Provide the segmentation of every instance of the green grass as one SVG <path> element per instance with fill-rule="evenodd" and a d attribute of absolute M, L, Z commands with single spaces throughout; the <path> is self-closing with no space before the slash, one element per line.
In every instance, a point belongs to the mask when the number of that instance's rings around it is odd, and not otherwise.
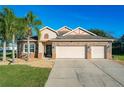
<path fill-rule="evenodd" d="M 0 68 L 0 87 L 41 87 L 39 86 L 43 87 L 45 84 L 47 80 L 51 69 L 46 68 L 42 68 L 32 67 L 24 65 L 1 65 Z"/>
<path fill-rule="evenodd" d="M 124 54 L 122 55 L 113 55 L 113 59 L 116 60 L 124 61 Z"/>

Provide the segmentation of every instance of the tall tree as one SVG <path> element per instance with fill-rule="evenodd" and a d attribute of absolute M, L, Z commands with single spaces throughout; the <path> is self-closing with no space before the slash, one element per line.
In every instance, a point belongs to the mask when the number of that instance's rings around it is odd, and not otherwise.
<path fill-rule="evenodd" d="M 16 38 L 19 38 L 16 36 L 20 36 L 21 33 L 21 36 L 24 36 L 25 30 L 24 32 L 25 28 L 25 25 L 24 22 L 25 24 L 24 20 L 25 22 L 24 18 L 20 18 L 16 17 L 16 16 L 12 10 L 8 8 L 3 8 L 3 11 L 1 13 L 1 20 L 2 24 L 1 22 L 1 27 L 5 28 L 2 30 L 1 31 L 2 34 L 1 34 L 3 38 L 4 42 L 3 46 L 4 44 L 3 57 L 4 62 L 6 59 L 6 55 L 5 57 L 6 53 L 5 46 L 6 48 L 6 42 L 8 38 L 12 39 L 12 62 L 15 62 L 15 42 Z"/>
<path fill-rule="evenodd" d="M 9 25 L 9 23 L 7 19 L 8 19 L 6 16 L 5 7 L 2 12 L 1 10 L 0 13 L 0 34 L 2 38 L 3 42 L 3 60 L 5 63 L 6 59 L 6 43 L 10 36 L 9 27 L 8 23 Z"/>
<path fill-rule="evenodd" d="M 12 53 L 13 55 L 12 55 L 12 62 L 15 62 L 15 44 L 16 44 L 19 37 L 22 37 L 25 36 L 26 33 L 25 32 L 24 30 L 26 29 L 24 27 L 26 26 L 24 25 L 24 19 L 22 18 L 13 17 L 12 25 L 11 26 L 12 26 L 12 29 L 10 30 L 11 31 L 11 36 L 12 36 L 12 44 L 13 46 L 12 47 L 13 49 L 12 49 Z M 17 51 L 16 51 L 17 52 Z M 17 54 L 17 53 L 16 54 Z"/>
<path fill-rule="evenodd" d="M 110 34 L 102 30 L 98 29 L 89 29 L 89 31 L 90 31 L 96 34 L 96 35 L 108 38 L 112 38 L 114 37 Z"/>
<path fill-rule="evenodd" d="M 36 14 L 35 16 L 31 11 L 29 12 L 28 12 L 25 18 L 27 26 L 26 24 L 27 28 L 27 30 L 26 30 L 28 37 L 27 35 L 28 38 L 27 39 L 28 51 L 27 56 L 27 60 L 29 60 L 30 54 L 30 38 L 32 30 L 35 31 L 40 35 L 39 32 L 38 27 L 42 25 L 42 23 L 39 19 L 38 21 Z"/>
<path fill-rule="evenodd" d="M 11 34 L 12 42 L 12 62 L 15 62 L 15 45 L 14 47 L 15 43 L 15 35 L 17 32 L 17 23 L 18 25 L 17 21 L 16 23 L 17 19 L 15 15 L 12 10 L 8 8 L 4 8 L 5 17 L 7 22 L 8 28 L 9 33 Z"/>

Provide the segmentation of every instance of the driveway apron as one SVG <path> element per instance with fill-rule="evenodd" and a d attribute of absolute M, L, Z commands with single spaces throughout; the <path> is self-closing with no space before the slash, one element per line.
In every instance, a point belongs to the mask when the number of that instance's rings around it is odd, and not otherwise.
<path fill-rule="evenodd" d="M 100 60 L 102 59 L 91 59 L 93 60 L 89 60 L 94 64 L 100 69 L 106 73 L 111 77 L 121 84 L 121 86 L 123 86 L 124 88 L 124 65 L 120 64 L 116 62 L 113 61 L 115 60 L 110 60 L 104 59 Z"/>
<path fill-rule="evenodd" d="M 113 87 L 122 86 L 119 82 L 114 79 L 106 73 L 103 71 L 93 63 L 91 61 L 84 59 L 56 59 L 54 66 L 47 81 L 45 86 L 48 87 Z"/>

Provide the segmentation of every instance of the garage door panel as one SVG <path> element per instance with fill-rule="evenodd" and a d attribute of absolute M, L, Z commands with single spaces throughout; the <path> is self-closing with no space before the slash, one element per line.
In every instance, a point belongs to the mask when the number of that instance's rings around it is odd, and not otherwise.
<path fill-rule="evenodd" d="M 104 58 L 105 55 L 104 46 L 92 46 L 91 49 L 91 57 L 94 58 Z"/>
<path fill-rule="evenodd" d="M 82 47 L 68 46 L 56 46 L 56 58 L 85 58 L 85 47 L 81 46 Z"/>

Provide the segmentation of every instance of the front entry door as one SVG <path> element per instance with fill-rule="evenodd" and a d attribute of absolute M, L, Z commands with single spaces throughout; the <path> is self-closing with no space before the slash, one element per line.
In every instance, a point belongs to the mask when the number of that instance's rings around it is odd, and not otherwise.
<path fill-rule="evenodd" d="M 52 45 L 46 45 L 46 57 L 52 57 Z"/>

